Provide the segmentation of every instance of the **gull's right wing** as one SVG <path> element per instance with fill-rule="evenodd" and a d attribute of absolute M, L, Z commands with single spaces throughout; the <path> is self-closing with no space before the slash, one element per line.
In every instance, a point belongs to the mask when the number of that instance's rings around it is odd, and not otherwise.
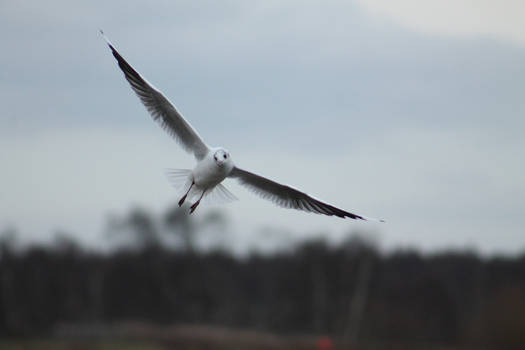
<path fill-rule="evenodd" d="M 155 121 L 173 137 L 177 140 L 186 151 L 194 153 L 195 157 L 200 161 L 209 152 L 209 148 L 203 141 L 198 134 L 177 110 L 173 104 L 158 90 L 139 74 L 119 53 L 101 31 L 103 37 L 111 50 L 126 78 L 134 91 L 144 105 Z"/>
<path fill-rule="evenodd" d="M 283 185 L 266 178 L 236 167 L 230 173 L 229 177 L 238 179 L 242 185 L 246 186 L 262 198 L 267 199 L 282 207 L 296 209 L 331 216 L 336 216 L 342 218 L 348 218 L 360 220 L 371 220 L 369 218 L 351 213 L 338 208 L 315 198 L 305 193 L 286 185 Z"/>

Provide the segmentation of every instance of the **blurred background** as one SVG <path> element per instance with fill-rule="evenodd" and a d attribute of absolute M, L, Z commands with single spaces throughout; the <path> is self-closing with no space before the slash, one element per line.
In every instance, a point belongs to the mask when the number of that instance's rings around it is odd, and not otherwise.
<path fill-rule="evenodd" d="M 5 349 L 421 349 L 522 348 L 525 331 L 525 234 L 521 220 L 525 211 L 524 115 L 525 109 L 525 5 L 517 1 L 417 0 L 293 1 L 158 1 L 22 2 L 0 1 L 0 181 L 0 348 Z M 195 162 L 152 121 L 133 93 L 97 30 L 102 29 L 125 58 L 177 106 L 208 144 L 227 148 L 241 167 L 294 186 L 352 212 L 386 220 L 385 224 L 343 220 L 279 208 L 230 181 L 225 185 L 241 200 L 221 207 L 200 206 L 193 216 L 175 206 L 178 200 L 163 174 L 163 168 L 192 168 Z"/>

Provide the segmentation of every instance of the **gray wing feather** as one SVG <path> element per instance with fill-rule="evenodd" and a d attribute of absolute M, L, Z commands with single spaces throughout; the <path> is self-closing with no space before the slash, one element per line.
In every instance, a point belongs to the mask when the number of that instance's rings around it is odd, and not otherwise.
<path fill-rule="evenodd" d="M 145 79 L 125 60 L 108 40 L 104 37 L 107 43 L 131 87 L 156 122 L 181 144 L 184 149 L 189 152 L 193 152 L 195 156 L 198 160 L 202 159 L 208 153 L 209 149 L 189 123 L 183 117 L 177 110 L 173 104 L 158 90 Z"/>
<path fill-rule="evenodd" d="M 361 220 L 367 220 L 367 218 L 362 216 L 351 213 L 335 207 L 329 204 L 310 196 L 305 193 L 286 185 L 283 185 L 253 173 L 235 167 L 228 177 L 236 178 L 242 185 L 246 186 L 258 195 L 265 199 L 269 200 L 282 207 L 296 209 L 314 213 L 343 218 L 349 218 Z"/>

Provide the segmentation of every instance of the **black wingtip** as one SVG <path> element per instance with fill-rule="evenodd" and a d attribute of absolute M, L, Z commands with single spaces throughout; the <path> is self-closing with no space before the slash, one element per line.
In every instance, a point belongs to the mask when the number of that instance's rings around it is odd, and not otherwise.
<path fill-rule="evenodd" d="M 105 34 L 103 30 L 99 28 L 99 32 L 102 37 L 111 50 L 114 52 L 115 50 L 112 44 Z"/>
<path fill-rule="evenodd" d="M 385 223 L 385 220 L 381 219 L 378 219 L 361 216 L 354 214 L 345 216 L 356 220 L 370 221 L 374 221 L 378 222 Z"/>
<path fill-rule="evenodd" d="M 347 213 L 351 215 L 347 215 L 345 216 L 355 220 L 360 220 L 367 221 L 367 218 L 356 214 L 349 213 Z"/>

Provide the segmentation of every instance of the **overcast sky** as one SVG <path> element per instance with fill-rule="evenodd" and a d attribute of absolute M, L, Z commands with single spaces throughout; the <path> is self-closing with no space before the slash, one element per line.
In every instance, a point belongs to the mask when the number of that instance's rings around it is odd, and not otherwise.
<path fill-rule="evenodd" d="M 352 212 L 387 220 L 385 224 L 362 223 L 278 208 L 229 180 L 226 185 L 241 200 L 223 207 L 235 234 L 235 249 L 267 244 L 274 239 L 261 233 L 262 229 L 287 232 L 295 239 L 324 235 L 335 243 L 351 231 L 366 231 L 375 236 L 382 248 L 415 247 L 430 251 L 451 247 L 476 249 L 484 253 L 514 253 L 525 250 L 525 232 L 522 221 L 525 211 L 525 21 L 525 1 L 400 0 L 395 1 L 143 1 L 27 2 L 5 0 L 0 3 L 0 180 L 0 230 L 15 226 L 24 241 L 46 241 L 59 229 L 71 232 L 81 241 L 92 246 L 103 246 L 102 232 L 109 213 L 121 215 L 134 206 L 143 206 L 157 216 L 178 200 L 163 175 L 163 168 L 191 168 L 194 160 L 152 121 L 131 90 L 97 31 L 102 28 L 128 61 L 169 97 L 209 144 L 228 148 L 239 166 L 289 184 Z M 199 208 L 194 215 L 203 215 L 212 208 Z"/>

